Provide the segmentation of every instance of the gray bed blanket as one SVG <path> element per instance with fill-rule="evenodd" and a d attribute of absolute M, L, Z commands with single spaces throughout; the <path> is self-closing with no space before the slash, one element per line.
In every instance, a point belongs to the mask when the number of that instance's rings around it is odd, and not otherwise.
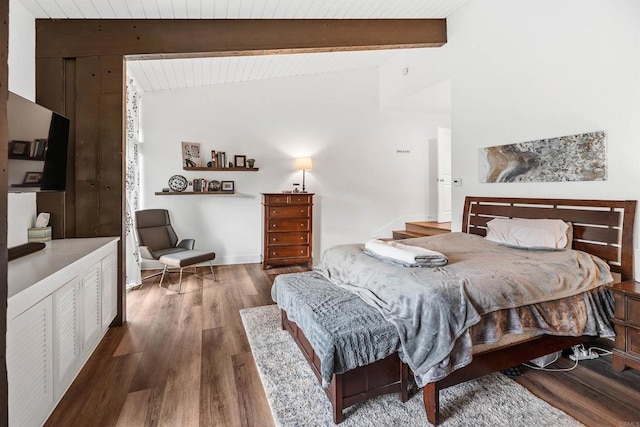
<path fill-rule="evenodd" d="M 471 326 L 479 322 L 482 314 L 576 295 L 613 281 L 608 265 L 604 261 L 583 252 L 571 250 L 553 251 L 515 249 L 490 242 L 478 236 L 461 233 L 453 233 L 423 238 L 405 240 L 406 243 L 428 248 L 445 254 L 450 261 L 447 266 L 430 269 L 413 269 L 382 262 L 365 254 L 362 245 L 343 245 L 328 249 L 316 271 L 335 284 L 357 295 L 368 304 L 376 309 L 396 328 L 401 340 L 400 357 L 407 362 L 415 374 L 418 385 L 423 387 L 428 380 L 427 372 L 450 354 L 455 342 Z"/>
<path fill-rule="evenodd" d="M 296 323 L 304 332 L 321 362 L 322 387 L 328 387 L 333 373 L 339 373 L 383 359 L 396 351 L 400 348 L 400 339 L 394 326 L 385 320 L 379 312 L 351 293 L 333 284 L 317 273 L 312 272 L 279 275 L 275 278 L 272 290 L 272 297 L 287 313 L 288 318 Z"/>

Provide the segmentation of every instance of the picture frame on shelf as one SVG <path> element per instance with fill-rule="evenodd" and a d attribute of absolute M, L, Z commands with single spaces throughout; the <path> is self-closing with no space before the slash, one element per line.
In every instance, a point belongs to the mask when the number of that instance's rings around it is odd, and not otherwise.
<path fill-rule="evenodd" d="M 11 157 L 21 157 L 28 158 L 29 154 L 30 142 L 28 141 L 22 141 L 14 140 L 9 142 L 9 148 L 8 152 Z"/>
<path fill-rule="evenodd" d="M 203 163 L 202 160 L 200 147 L 200 143 L 188 142 L 181 142 L 182 150 L 182 161 L 183 167 L 202 167 Z"/>
<path fill-rule="evenodd" d="M 234 166 L 237 168 L 245 168 L 246 166 L 246 156 L 244 155 L 234 155 Z"/>
<path fill-rule="evenodd" d="M 39 185 L 42 181 L 42 172 L 26 172 L 23 182 L 23 184 L 28 185 L 35 184 Z"/>
<path fill-rule="evenodd" d="M 221 184 L 221 191 L 225 191 L 230 192 L 235 191 L 235 185 L 234 181 L 222 181 Z"/>

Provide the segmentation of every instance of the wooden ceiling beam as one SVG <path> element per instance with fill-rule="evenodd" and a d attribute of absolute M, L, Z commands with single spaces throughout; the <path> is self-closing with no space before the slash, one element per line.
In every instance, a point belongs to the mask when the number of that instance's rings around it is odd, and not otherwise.
<path fill-rule="evenodd" d="M 294 20 L 290 19 L 239 20 L 110 20 L 49 20 L 37 19 L 36 24 L 36 58 L 82 57 L 94 55 L 130 55 L 134 57 L 163 56 L 200 56 L 345 51 L 379 49 L 429 47 L 440 47 L 447 42 L 446 19 L 351 19 L 347 20 L 315 19 Z"/>

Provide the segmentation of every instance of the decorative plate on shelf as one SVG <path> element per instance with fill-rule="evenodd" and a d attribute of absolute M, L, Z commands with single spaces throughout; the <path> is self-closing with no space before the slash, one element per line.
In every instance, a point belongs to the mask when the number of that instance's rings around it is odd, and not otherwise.
<path fill-rule="evenodd" d="M 221 182 L 217 180 L 213 180 L 209 182 L 208 187 L 208 191 L 220 191 L 221 187 Z"/>
<path fill-rule="evenodd" d="M 184 176 L 180 175 L 173 175 L 175 176 L 171 176 L 168 182 L 169 188 L 173 191 L 177 192 L 181 192 L 185 190 L 186 189 L 188 185 L 188 181 L 187 180 Z"/>

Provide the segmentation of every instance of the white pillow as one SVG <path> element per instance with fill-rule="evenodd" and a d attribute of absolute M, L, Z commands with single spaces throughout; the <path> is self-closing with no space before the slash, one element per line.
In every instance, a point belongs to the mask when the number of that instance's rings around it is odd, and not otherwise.
<path fill-rule="evenodd" d="M 568 224 L 561 220 L 553 219 L 509 219 L 495 218 L 487 223 L 487 232 L 486 239 L 495 242 L 515 246 L 529 248 L 537 247 L 552 248 L 560 248 L 571 247 L 571 241 L 568 236 L 568 232 L 571 228 Z"/>

